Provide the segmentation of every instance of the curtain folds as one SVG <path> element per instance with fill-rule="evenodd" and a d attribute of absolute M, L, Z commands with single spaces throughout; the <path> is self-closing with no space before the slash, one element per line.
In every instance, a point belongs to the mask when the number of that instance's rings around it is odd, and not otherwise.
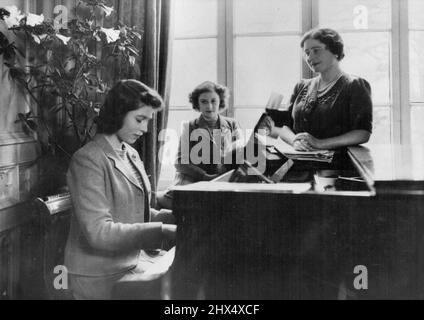
<path fill-rule="evenodd" d="M 161 167 L 160 151 L 164 143 L 158 139 L 161 131 L 166 128 L 168 118 L 171 75 L 172 39 L 172 29 L 173 24 L 172 15 L 172 10 L 173 0 L 146 0 L 144 1 L 134 1 L 135 4 L 140 6 L 144 2 L 144 10 L 139 8 L 138 13 L 142 13 L 144 16 L 139 18 L 144 20 L 143 45 L 141 51 L 141 81 L 158 91 L 164 99 L 165 104 L 165 108 L 154 116 L 151 127 L 148 133 L 137 146 L 145 164 L 152 186 L 152 190 L 156 191 Z M 152 203 L 152 207 L 156 205 L 156 200 L 153 196 Z"/>
<path fill-rule="evenodd" d="M 173 5 L 174 0 L 108 0 L 107 4 L 114 7 L 117 13 L 117 19 L 128 26 L 134 26 L 142 32 L 142 40 L 139 45 L 140 55 L 139 61 L 141 74 L 140 79 L 142 82 L 158 91 L 160 95 L 164 98 L 165 106 L 163 110 L 155 115 L 149 129 L 149 133 L 137 142 L 135 146 L 144 162 L 146 170 L 149 176 L 153 191 L 153 195 L 156 193 L 161 166 L 160 151 L 163 145 L 163 141 L 159 141 L 159 135 L 162 130 L 166 128 L 168 119 L 171 76 L 172 38 L 173 38 Z M 151 203 L 153 207 L 156 203 L 156 197 L 154 195 Z"/>

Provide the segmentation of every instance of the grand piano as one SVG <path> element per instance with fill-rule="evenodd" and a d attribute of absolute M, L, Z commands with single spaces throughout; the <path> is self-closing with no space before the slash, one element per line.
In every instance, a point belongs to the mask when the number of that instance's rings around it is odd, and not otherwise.
<path fill-rule="evenodd" d="M 171 273 L 171 299 L 411 299 L 424 299 L 424 148 L 389 145 L 367 145 L 350 147 L 338 152 L 330 167 L 316 162 L 296 161 L 279 183 L 267 183 L 258 177 L 234 183 L 234 170 L 211 182 L 202 182 L 174 188 L 174 210 L 178 226 L 176 251 Z M 334 185 L 322 187 L 314 177 L 325 169 L 337 170 Z M 272 159 L 269 171 L 264 175 L 269 178 L 278 166 L 278 159 Z M 281 156 L 279 165 L 288 160 Z"/>

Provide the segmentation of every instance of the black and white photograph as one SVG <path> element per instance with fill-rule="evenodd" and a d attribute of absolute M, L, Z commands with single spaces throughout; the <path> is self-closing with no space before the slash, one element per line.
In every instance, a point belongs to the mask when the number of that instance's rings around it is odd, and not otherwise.
<path fill-rule="evenodd" d="M 266 301 L 303 300 L 424 300 L 424 0 L 0 0 L 0 300 L 144 300 L 160 302 L 159 314 L 164 318 L 185 317 L 195 318 L 233 315 L 254 317 L 265 311 Z"/>

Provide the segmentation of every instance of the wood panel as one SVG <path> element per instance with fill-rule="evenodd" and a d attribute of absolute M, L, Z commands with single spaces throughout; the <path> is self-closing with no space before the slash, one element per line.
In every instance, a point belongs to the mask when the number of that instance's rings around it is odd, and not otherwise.
<path fill-rule="evenodd" d="M 0 192 L 0 299 L 42 299 L 44 289 L 42 269 L 43 243 L 40 215 L 37 209 L 30 204 L 35 195 L 44 192 L 40 189 L 36 190 L 39 179 L 39 168 L 36 163 L 40 152 L 37 143 L 33 137 L 24 133 L 20 123 L 15 123 L 18 113 L 25 113 L 29 111 L 29 100 L 8 75 L 9 71 L 4 65 L 3 56 L 0 56 Z M 41 6 L 41 1 L 17 0 L 2 1 L 2 5 L 15 5 L 23 11 L 40 9 L 47 17 L 51 16 L 52 7 L 51 3 L 58 4 L 62 1 L 43 1 Z M 15 40 L 13 34 L 4 30 L 4 25 L 0 25 L 2 32 L 6 32 L 10 39 Z M 25 44 L 17 40 L 18 45 L 25 51 Z"/>

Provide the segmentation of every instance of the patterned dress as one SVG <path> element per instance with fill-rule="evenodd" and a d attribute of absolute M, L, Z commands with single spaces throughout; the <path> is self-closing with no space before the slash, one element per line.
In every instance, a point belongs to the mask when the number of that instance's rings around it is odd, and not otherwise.
<path fill-rule="evenodd" d="M 345 74 L 342 75 L 331 88 L 322 94 L 319 94 L 318 90 L 319 78 L 307 79 L 301 80 L 296 86 L 290 100 L 289 111 L 291 115 L 291 120 L 287 125 L 296 133 L 307 132 L 317 138 L 322 139 L 338 136 L 353 130 L 364 130 L 372 132 L 372 123 L 373 115 L 372 110 L 371 89 L 369 84 L 365 79 Z"/>

